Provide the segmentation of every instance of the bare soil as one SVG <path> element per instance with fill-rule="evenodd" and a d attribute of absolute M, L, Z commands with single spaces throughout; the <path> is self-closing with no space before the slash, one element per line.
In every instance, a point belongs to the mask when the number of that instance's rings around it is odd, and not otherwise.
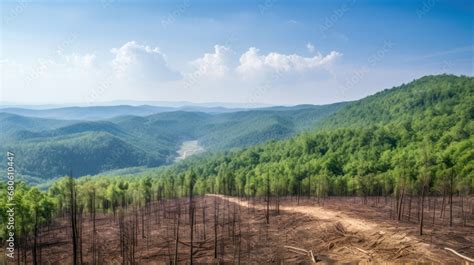
<path fill-rule="evenodd" d="M 425 224 L 425 235 L 417 236 L 416 214 L 413 212 L 412 220 L 399 222 L 390 218 L 390 206 L 385 203 L 376 206 L 349 198 L 332 198 L 318 204 L 314 199 L 297 201 L 293 198 L 280 199 L 279 212 L 274 197 L 272 200 L 270 222 L 266 223 L 266 203 L 262 200 L 245 200 L 240 198 L 209 195 L 204 197 L 195 198 L 193 257 L 193 264 L 313 264 L 311 252 L 318 264 L 464 264 L 464 260 L 443 249 L 448 246 L 467 256 L 474 257 L 474 232 L 472 215 L 468 214 L 466 225 L 461 225 L 458 221 L 452 229 L 447 226 L 444 219 L 435 219 L 438 223 L 433 226 Z M 175 258 L 177 221 L 178 211 L 180 224 L 178 237 L 177 260 L 179 264 L 190 264 L 190 216 L 188 210 L 189 203 L 187 198 L 154 202 L 138 210 L 132 208 L 126 209 L 124 219 L 127 224 L 136 224 L 126 228 L 135 230 L 137 239 L 134 254 L 135 264 L 172 264 Z M 119 213 L 101 213 L 96 216 L 96 264 L 131 264 L 129 259 L 123 257 L 121 246 Z M 39 243 L 41 264 L 72 264 L 72 252 L 71 231 L 67 218 L 58 218 L 55 222 L 41 231 L 41 238 Z M 82 259 L 84 264 L 93 264 L 93 231 L 91 218 L 87 213 L 83 217 L 82 234 Z M 31 251 L 26 251 L 26 258 L 26 264 L 32 264 Z M 213 213 L 217 213 L 217 226 L 215 226 L 215 217 Z M 426 220 L 431 216 L 426 213 Z"/>
<path fill-rule="evenodd" d="M 296 220 L 300 214 L 311 217 L 311 221 L 305 223 L 304 227 L 313 232 L 298 238 L 294 245 L 303 248 L 310 249 L 339 263 L 380 263 L 453 264 L 464 264 L 464 260 L 445 250 L 445 247 L 453 248 L 460 253 L 469 257 L 474 257 L 474 229 L 472 216 L 469 217 L 465 226 L 458 225 L 450 228 L 444 220 L 434 219 L 439 223 L 434 226 L 430 225 L 432 215 L 425 213 L 424 236 L 418 236 L 418 225 L 414 212 L 411 223 L 407 221 L 399 222 L 389 219 L 389 211 L 385 205 L 371 206 L 358 202 L 359 198 L 332 198 L 318 204 L 314 199 L 301 201 L 298 205 L 295 200 L 280 200 L 280 216 L 284 219 L 288 218 Z M 237 198 L 218 196 L 224 199 L 243 205 L 249 204 Z M 264 210 L 265 204 L 256 202 L 255 208 Z M 281 218 L 273 218 L 269 223 L 282 222 Z M 292 229 L 283 229 L 290 232 Z"/>

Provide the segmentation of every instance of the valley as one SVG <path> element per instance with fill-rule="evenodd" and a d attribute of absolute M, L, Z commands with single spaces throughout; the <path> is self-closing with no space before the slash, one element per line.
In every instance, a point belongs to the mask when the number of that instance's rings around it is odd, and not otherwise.
<path fill-rule="evenodd" d="M 41 118 L 30 116 L 22 116 L 13 113 L 30 113 L 16 109 L 0 109 L 1 142 L 0 151 L 4 152 L 8 150 L 17 153 L 20 158 L 18 164 L 26 180 L 31 179 L 35 182 L 64 176 L 72 171 L 75 176 L 95 175 L 105 171 L 141 166 L 152 167 L 172 164 L 176 159 L 182 143 L 188 139 L 196 139 L 206 151 L 218 152 L 234 148 L 242 148 L 272 140 L 288 138 L 312 127 L 318 122 L 342 107 L 346 103 L 339 103 L 322 106 L 305 105 L 290 107 L 275 107 L 260 109 L 239 110 L 211 109 L 222 112 L 178 111 L 167 111 L 144 116 L 122 115 L 128 111 L 129 106 L 94 108 L 80 108 L 80 112 L 98 117 L 103 110 L 109 119 L 101 120 L 76 120 Z M 43 111 L 57 118 L 65 109 Z M 67 119 L 75 109 L 68 109 L 65 116 L 59 116 Z"/>
<path fill-rule="evenodd" d="M 180 149 L 178 151 L 178 155 L 175 159 L 175 161 L 178 161 L 186 159 L 188 157 L 205 151 L 203 147 L 200 145 L 198 140 L 191 140 L 189 141 L 184 141 L 181 145 Z"/>

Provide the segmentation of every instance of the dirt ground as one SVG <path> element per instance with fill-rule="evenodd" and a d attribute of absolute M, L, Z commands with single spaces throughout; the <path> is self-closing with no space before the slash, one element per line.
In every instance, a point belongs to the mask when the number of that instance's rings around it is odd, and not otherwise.
<path fill-rule="evenodd" d="M 312 231 L 296 237 L 298 241 L 292 242 L 295 246 L 310 249 L 331 261 L 338 263 L 373 263 L 378 264 L 382 263 L 451 264 L 463 264 L 465 261 L 445 250 L 444 247 L 452 248 L 466 256 L 474 257 L 474 231 L 471 218 L 465 227 L 458 226 L 450 228 L 443 224 L 432 226 L 425 224 L 423 237 L 418 235 L 418 224 L 415 219 L 411 222 L 398 222 L 390 219 L 386 208 L 374 207 L 356 202 L 352 199 L 344 199 L 338 198 L 326 200 L 323 207 L 319 205 L 313 200 L 301 201 L 298 206 L 296 201 L 282 200 L 280 207 L 280 216 L 274 217 L 270 222 L 280 222 L 284 219 L 297 220 L 300 214 L 312 218 L 297 228 Z M 224 199 L 243 205 L 253 205 L 251 203 L 234 198 L 218 196 Z M 281 227 L 283 233 L 291 232 L 293 229 Z M 256 208 L 265 209 L 264 203 L 257 203 Z M 425 221 L 430 216 L 426 214 Z"/>
<path fill-rule="evenodd" d="M 195 204 L 193 243 L 193 264 L 314 264 L 313 259 L 318 264 L 464 264 L 461 259 L 442 248 L 450 247 L 467 256 L 474 257 L 473 241 L 474 237 L 471 216 L 465 226 L 457 225 L 450 229 L 442 223 L 433 227 L 426 225 L 424 236 L 418 236 L 415 215 L 412 222 L 399 222 L 390 219 L 387 208 L 365 205 L 352 199 L 343 198 L 326 200 L 323 205 L 311 200 L 300 201 L 299 206 L 294 199 L 288 198 L 280 201 L 279 214 L 272 199 L 269 224 L 266 223 L 265 212 L 266 202 L 212 195 L 195 198 Z M 133 255 L 135 264 L 172 264 L 176 257 L 178 264 L 190 264 L 190 246 L 191 216 L 188 210 L 189 204 L 186 199 L 153 202 L 147 208 L 136 211 L 128 209 L 123 220 L 127 224 L 126 229 L 135 231 L 136 240 Z M 83 216 L 82 241 L 83 264 L 93 264 L 93 252 L 97 264 L 133 264 L 129 256 L 124 258 L 121 243 L 119 214 L 97 214 L 96 222 L 95 247 L 94 251 L 92 222 L 88 215 Z M 72 264 L 72 243 L 70 237 L 71 232 L 67 218 L 63 218 L 41 231 L 40 243 L 40 264 Z M 26 264 L 32 264 L 31 252 L 27 252 Z M 128 246 L 133 245 L 128 237 L 124 237 Z M 133 248 L 127 247 L 127 254 Z M 179 211 L 179 230 L 177 223 Z M 179 232 L 176 240 L 177 228 Z"/>

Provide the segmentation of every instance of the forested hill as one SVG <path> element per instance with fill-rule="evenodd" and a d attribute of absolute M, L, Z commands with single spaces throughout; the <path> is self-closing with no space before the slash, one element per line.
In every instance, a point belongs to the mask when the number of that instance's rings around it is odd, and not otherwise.
<path fill-rule="evenodd" d="M 390 89 L 386 89 L 373 95 L 348 105 L 324 120 L 321 127 L 330 128 L 364 127 L 370 125 L 383 124 L 401 122 L 409 122 L 419 130 L 426 126 L 444 126 L 447 128 L 461 120 L 467 120 L 472 119 L 474 111 L 474 90 L 473 79 L 470 77 L 460 77 L 452 75 L 438 75 L 434 76 L 426 76 L 409 83 Z"/>
<path fill-rule="evenodd" d="M 121 116 L 99 121 L 57 120 L 22 116 L 8 113 L 0 113 L 0 152 L 12 151 L 18 154 L 17 165 L 23 176 L 31 176 L 37 179 L 49 179 L 67 174 L 72 171 L 78 176 L 98 173 L 110 170 L 137 166 L 154 167 L 172 163 L 177 155 L 177 151 L 183 141 L 196 140 L 208 151 L 221 151 L 236 147 L 241 148 L 271 140 L 288 138 L 304 130 L 313 128 L 317 122 L 338 110 L 346 103 L 339 103 L 320 106 L 309 105 L 289 107 L 278 107 L 231 112 L 216 113 L 181 111 L 169 111 L 146 116 Z M 124 110 L 123 105 L 118 108 L 106 107 L 92 109 L 92 114 L 81 108 L 73 108 L 54 110 L 47 110 L 55 115 L 66 112 L 66 117 L 74 116 L 74 110 L 79 109 L 79 114 L 110 115 Z"/>
<path fill-rule="evenodd" d="M 329 194 L 350 195 L 384 195 L 403 192 L 412 194 L 424 190 L 426 194 L 444 194 L 450 189 L 462 193 L 472 193 L 474 188 L 474 89 L 474 78 L 441 75 L 425 77 L 405 85 L 381 92 L 346 106 L 322 122 L 325 128 L 289 139 L 255 146 L 242 150 L 194 158 L 169 168 L 143 173 L 144 177 L 155 176 L 156 184 L 172 195 L 177 191 L 184 191 L 192 178 L 197 193 L 214 192 L 236 195 L 264 194 L 269 183 L 272 193 L 281 195 L 298 193 L 325 196 Z"/>

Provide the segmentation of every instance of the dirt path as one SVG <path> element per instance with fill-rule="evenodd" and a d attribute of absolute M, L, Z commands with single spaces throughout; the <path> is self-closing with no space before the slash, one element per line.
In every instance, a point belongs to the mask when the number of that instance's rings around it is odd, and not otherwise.
<path fill-rule="evenodd" d="M 342 255 L 348 251 L 360 256 L 368 256 L 361 262 L 385 262 L 404 263 L 408 260 L 417 263 L 421 262 L 424 263 L 463 264 L 464 261 L 456 257 L 449 253 L 440 246 L 425 243 L 413 236 L 407 236 L 407 232 L 397 227 L 389 226 L 384 223 L 383 225 L 367 220 L 360 218 L 355 218 L 340 211 L 332 210 L 318 206 L 296 205 L 287 206 L 282 205 L 279 210 L 291 213 L 297 213 L 310 216 L 325 224 L 342 224 L 343 230 L 349 235 L 356 235 L 363 238 L 362 242 L 343 242 L 340 240 L 333 245 L 328 253 L 337 260 L 337 256 Z M 240 200 L 239 198 L 230 197 L 219 195 L 209 195 L 221 198 L 245 207 L 249 207 L 249 202 Z M 260 210 L 264 210 L 266 205 L 256 204 L 255 207 Z M 315 236 L 317 237 L 317 231 L 315 228 Z"/>

